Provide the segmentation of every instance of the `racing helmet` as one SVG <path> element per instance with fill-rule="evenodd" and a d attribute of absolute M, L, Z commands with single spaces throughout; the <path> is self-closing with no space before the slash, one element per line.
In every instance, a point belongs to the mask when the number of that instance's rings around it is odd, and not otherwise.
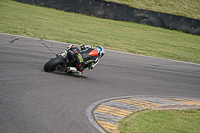
<path fill-rule="evenodd" d="M 97 46 L 98 54 L 99 57 L 102 57 L 105 53 L 105 51 L 103 47 L 101 46 Z"/>

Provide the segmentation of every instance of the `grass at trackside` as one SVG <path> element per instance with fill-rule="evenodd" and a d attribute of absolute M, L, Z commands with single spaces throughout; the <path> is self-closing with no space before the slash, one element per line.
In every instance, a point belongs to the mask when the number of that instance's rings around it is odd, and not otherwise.
<path fill-rule="evenodd" d="M 12 1 L 6 0 L 0 0 L 0 32 L 37 38 L 52 40 L 77 44 L 84 44 L 96 46 L 101 45 L 108 49 L 152 56 L 172 59 L 185 61 L 197 63 L 200 63 L 200 36 L 188 34 L 170 30 L 155 27 L 128 22 L 123 22 L 104 19 L 97 18 L 73 13 L 69 13 L 53 9 L 24 4 Z"/>
<path fill-rule="evenodd" d="M 136 113 L 134 113 L 123 119 L 119 122 L 119 127 L 120 133 L 199 133 L 200 131 L 200 110 L 165 110 L 167 111 L 161 110 L 152 110 L 154 111 L 148 110 L 143 110 L 145 111 L 140 111 Z"/>
<path fill-rule="evenodd" d="M 111 2 L 115 2 L 128 5 L 132 7 L 133 7 L 141 9 L 151 10 L 166 13 L 173 14 L 181 16 L 183 16 L 191 18 L 200 19 L 200 1 L 198 0 L 105 0 Z"/>

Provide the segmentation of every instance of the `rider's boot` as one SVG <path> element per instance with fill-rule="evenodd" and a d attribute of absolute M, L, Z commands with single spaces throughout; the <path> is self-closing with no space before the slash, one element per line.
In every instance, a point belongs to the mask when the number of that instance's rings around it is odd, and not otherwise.
<path fill-rule="evenodd" d="M 77 71 L 76 67 L 68 67 L 67 70 L 67 72 L 71 72 L 76 73 Z"/>
<path fill-rule="evenodd" d="M 78 75 L 82 75 L 82 72 L 78 71 L 77 71 L 76 67 L 68 67 L 67 70 L 67 72 L 77 73 Z"/>

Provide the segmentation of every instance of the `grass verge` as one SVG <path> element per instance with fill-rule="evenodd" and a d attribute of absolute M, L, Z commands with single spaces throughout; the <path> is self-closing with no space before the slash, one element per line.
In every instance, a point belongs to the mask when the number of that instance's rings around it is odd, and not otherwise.
<path fill-rule="evenodd" d="M 6 33 L 37 38 L 52 40 L 70 43 L 79 44 L 84 44 L 96 46 L 101 45 L 108 49 L 116 50 L 126 52 L 145 55 L 165 58 L 178 60 L 197 63 L 200 63 L 200 36 L 188 34 L 170 30 L 139 24 L 128 22 L 123 22 L 110 20 L 91 17 L 85 15 L 65 12 L 53 9 L 42 7 L 38 7 L 33 5 L 29 5 L 7 0 L 0 0 L 0 33 Z"/>
<path fill-rule="evenodd" d="M 135 7 L 136 8 L 150 10 L 166 13 L 182 16 L 188 17 L 191 18 L 199 19 L 200 21 L 200 1 L 198 0 L 168 0 L 170 1 L 162 0 L 127 0 L 105 0 L 111 2 L 115 2 L 128 5 L 131 7 Z"/>
<path fill-rule="evenodd" d="M 122 119 L 119 123 L 119 127 L 120 133 L 199 133 L 200 131 L 200 110 L 144 110 L 132 114 L 130 115 L 126 118 Z"/>

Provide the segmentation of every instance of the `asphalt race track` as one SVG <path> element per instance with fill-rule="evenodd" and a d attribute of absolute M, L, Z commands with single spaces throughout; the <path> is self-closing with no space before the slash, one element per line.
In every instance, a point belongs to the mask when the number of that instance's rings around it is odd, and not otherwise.
<path fill-rule="evenodd" d="M 62 73 L 48 73 L 43 71 L 44 64 L 51 58 L 66 48 L 69 44 L 37 39 L 23 37 L 4 34 L 0 34 L 0 120 L 0 132 L 3 133 L 100 133 L 90 122 L 86 114 L 86 109 L 93 103 L 100 100 L 108 98 L 135 95 L 169 96 L 200 98 L 200 65 L 196 64 L 150 57 L 106 50 L 105 56 L 101 59 L 99 64 L 91 72 L 87 70 L 85 71 L 84 75 L 70 75 Z"/>

